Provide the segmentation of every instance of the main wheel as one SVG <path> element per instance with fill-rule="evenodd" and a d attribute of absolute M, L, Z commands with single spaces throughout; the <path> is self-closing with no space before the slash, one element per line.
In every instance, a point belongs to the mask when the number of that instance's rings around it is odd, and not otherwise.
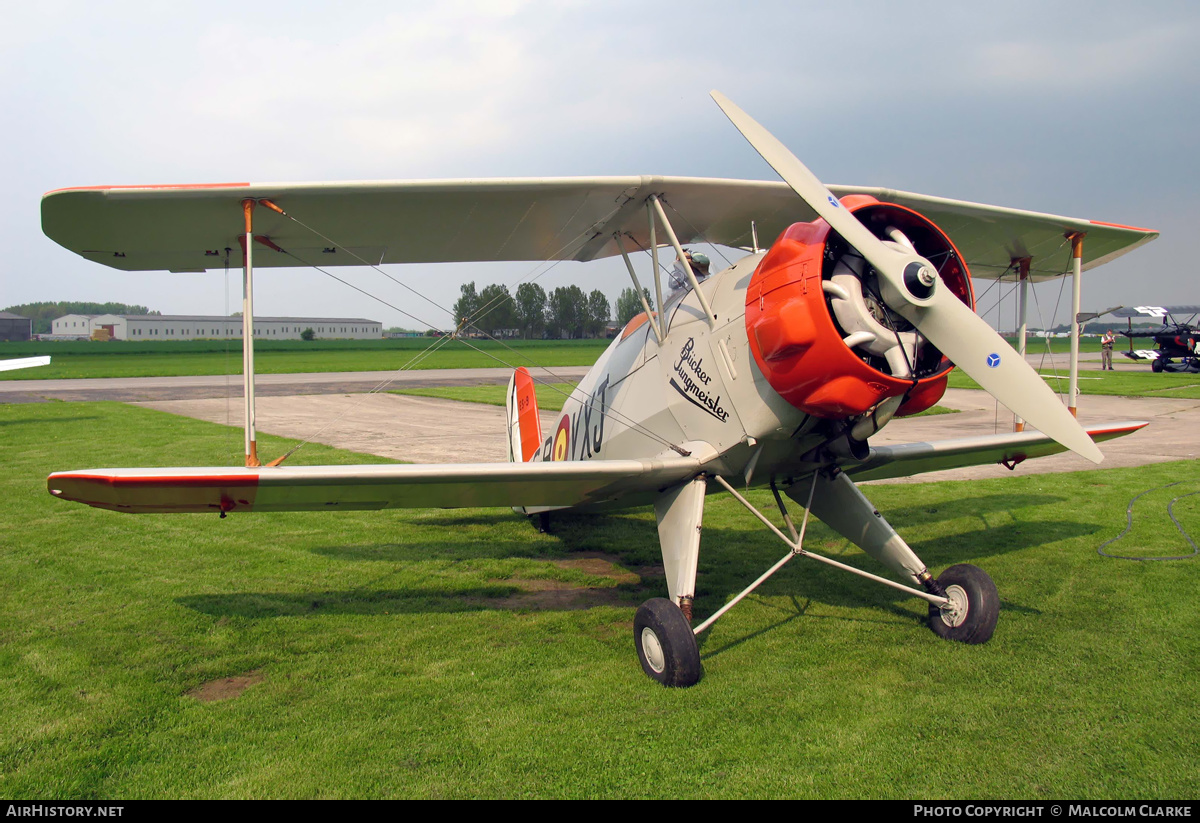
<path fill-rule="evenodd" d="M 930 627 L 935 634 L 945 639 L 971 644 L 982 644 L 991 638 L 997 623 L 999 611 L 999 598 L 997 589 L 990 577 L 980 568 L 967 564 L 959 564 L 948 568 L 937 579 L 950 602 L 945 606 L 930 604 L 929 611 Z"/>
<path fill-rule="evenodd" d="M 1151 363 L 1151 368 L 1153 373 L 1161 373 L 1164 368 L 1164 362 L 1162 357 L 1156 357 Z"/>
<path fill-rule="evenodd" d="M 666 687 L 686 687 L 694 685 L 701 678 L 702 668 L 697 643 L 689 622 L 675 603 L 665 598 L 655 598 L 645 602 L 637 611 L 634 624 L 635 645 L 644 673 Z"/>

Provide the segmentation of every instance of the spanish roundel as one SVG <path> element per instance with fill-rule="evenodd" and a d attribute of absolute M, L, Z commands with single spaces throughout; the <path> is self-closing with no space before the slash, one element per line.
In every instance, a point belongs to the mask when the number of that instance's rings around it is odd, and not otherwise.
<path fill-rule="evenodd" d="M 564 461 L 568 459 L 569 430 L 570 425 L 568 416 L 564 415 L 560 422 L 554 437 L 552 453 L 552 461 Z"/>

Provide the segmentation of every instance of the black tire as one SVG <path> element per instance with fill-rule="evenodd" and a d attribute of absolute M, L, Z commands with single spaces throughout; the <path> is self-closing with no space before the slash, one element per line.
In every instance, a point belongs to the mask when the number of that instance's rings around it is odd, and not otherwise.
<path fill-rule="evenodd" d="M 1151 363 L 1151 368 L 1153 373 L 1161 373 L 1164 368 L 1164 358 L 1160 357 L 1156 357 Z"/>
<path fill-rule="evenodd" d="M 646 675 L 667 687 L 689 687 L 698 682 L 703 672 L 696 640 L 689 622 L 677 605 L 665 598 L 654 598 L 641 605 L 636 613 L 634 625 L 634 640 L 640 662 Z"/>
<path fill-rule="evenodd" d="M 1000 600 L 995 584 L 983 570 L 968 564 L 959 564 L 948 568 L 938 578 L 938 582 L 957 608 L 946 609 L 931 603 L 929 609 L 930 629 L 941 638 L 969 644 L 981 644 L 987 642 L 992 636 L 998 620 Z"/>

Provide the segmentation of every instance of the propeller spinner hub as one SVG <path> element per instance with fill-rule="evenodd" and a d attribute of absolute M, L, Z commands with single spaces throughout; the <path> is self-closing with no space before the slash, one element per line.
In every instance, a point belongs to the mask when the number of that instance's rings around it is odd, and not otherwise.
<path fill-rule="evenodd" d="M 923 261 L 912 261 L 906 265 L 903 274 L 903 280 L 905 287 L 912 296 L 920 300 L 925 300 L 932 295 L 937 278 L 937 273 L 930 265 Z"/>

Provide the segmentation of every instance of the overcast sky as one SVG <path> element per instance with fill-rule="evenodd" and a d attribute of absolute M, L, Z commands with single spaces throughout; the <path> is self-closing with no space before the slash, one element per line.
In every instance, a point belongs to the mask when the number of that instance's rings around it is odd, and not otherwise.
<path fill-rule="evenodd" d="M 0 98 L 6 126 L 0 136 L 6 168 L 0 227 L 6 252 L 0 306 L 43 300 L 117 300 L 169 313 L 222 313 L 240 308 L 240 278 L 211 274 L 126 274 L 85 261 L 48 240 L 39 229 L 39 200 L 43 192 L 68 185 L 649 174 L 778 179 L 707 97 L 717 87 L 766 125 L 827 183 L 880 186 L 1158 229 L 1161 239 L 1084 277 L 1084 309 L 1150 303 L 1200 303 L 1197 273 L 1188 250 L 1199 225 L 1200 5 L 1185 3 L 744 2 L 342 2 L 8 3 L 0 39 Z M 413 325 L 402 316 L 315 272 L 264 268 L 256 279 L 257 314 L 364 316 L 392 325 Z M 392 266 L 391 272 L 448 307 L 462 282 L 513 282 L 531 266 Z M 548 289 L 573 283 L 614 296 L 629 283 L 621 264 L 563 264 L 539 281 Z M 373 271 L 354 270 L 356 283 L 403 308 L 415 299 Z M 1038 304 L 1046 320 L 1060 297 L 1059 321 L 1066 318 L 1069 294 L 1050 284 L 1038 288 Z M 1011 327 L 1014 308 L 1009 298 L 1001 325 Z"/>

